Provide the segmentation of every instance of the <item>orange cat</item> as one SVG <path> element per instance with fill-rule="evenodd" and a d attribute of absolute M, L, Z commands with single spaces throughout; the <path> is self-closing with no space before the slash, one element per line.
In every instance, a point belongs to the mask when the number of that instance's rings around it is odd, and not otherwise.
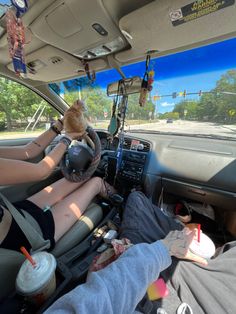
<path fill-rule="evenodd" d="M 68 133 L 78 133 L 78 137 L 84 138 L 86 142 L 90 145 L 93 150 L 94 148 L 94 144 L 93 142 L 87 134 L 86 131 L 88 124 L 85 117 L 84 116 L 83 112 L 85 111 L 85 105 L 82 100 L 77 100 L 66 112 L 64 116 L 64 128 L 67 134 Z"/>

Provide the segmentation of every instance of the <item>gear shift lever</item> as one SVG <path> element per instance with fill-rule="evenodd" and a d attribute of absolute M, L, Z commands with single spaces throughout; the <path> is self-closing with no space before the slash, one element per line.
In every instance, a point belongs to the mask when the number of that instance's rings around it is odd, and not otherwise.
<path fill-rule="evenodd" d="M 114 206 L 118 207 L 123 203 L 124 199 L 122 196 L 116 193 L 113 194 L 109 196 L 109 200 L 114 204 Z"/>

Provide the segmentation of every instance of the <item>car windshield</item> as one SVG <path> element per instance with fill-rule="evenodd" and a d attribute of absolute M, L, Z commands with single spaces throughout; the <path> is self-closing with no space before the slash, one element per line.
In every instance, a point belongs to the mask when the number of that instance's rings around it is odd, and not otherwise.
<path fill-rule="evenodd" d="M 153 89 L 149 92 L 144 108 L 139 106 L 139 94 L 129 95 L 125 124 L 125 128 L 130 131 L 137 130 L 141 132 L 155 132 L 201 136 L 236 139 L 236 60 L 235 56 L 236 46 L 236 38 L 183 52 L 156 58 L 152 58 L 149 64 L 149 71 L 154 71 Z M 112 70 L 96 73 L 96 80 L 93 82 L 86 77 L 79 78 L 58 83 L 51 83 L 50 87 L 62 97 L 70 105 L 79 97 L 85 100 L 88 109 L 86 114 L 90 123 L 97 129 L 107 129 L 112 113 L 113 98 L 107 96 L 106 91 L 107 85 L 122 78 L 116 70 Z M 121 67 L 121 69 L 127 78 L 135 76 L 143 77 L 145 70 L 145 61 Z"/>

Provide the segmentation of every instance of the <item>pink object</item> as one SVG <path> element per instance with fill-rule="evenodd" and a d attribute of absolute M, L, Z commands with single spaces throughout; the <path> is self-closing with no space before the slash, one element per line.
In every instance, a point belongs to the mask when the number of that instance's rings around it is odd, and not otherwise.
<path fill-rule="evenodd" d="M 149 286 L 147 292 L 149 299 L 153 301 L 158 299 L 160 298 L 164 298 L 168 296 L 169 292 L 169 291 L 164 280 L 161 278 L 159 278 Z"/>

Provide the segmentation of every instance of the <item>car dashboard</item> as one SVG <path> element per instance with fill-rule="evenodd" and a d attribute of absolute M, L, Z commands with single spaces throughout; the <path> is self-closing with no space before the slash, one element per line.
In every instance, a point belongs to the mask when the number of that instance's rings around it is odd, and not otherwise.
<path fill-rule="evenodd" d="M 137 186 L 142 185 L 144 179 L 145 173 L 147 166 L 148 156 L 151 149 L 151 143 L 142 139 L 125 135 L 122 150 L 121 158 L 118 161 L 117 155 L 117 151 L 119 144 L 119 137 L 111 138 L 108 132 L 104 131 L 97 131 L 99 137 L 101 142 L 102 149 L 101 160 L 99 165 L 97 171 L 106 178 L 109 183 L 113 184 L 117 184 L 120 188 L 125 186 L 131 188 Z M 117 168 L 117 163 L 120 165 Z"/>
<path fill-rule="evenodd" d="M 205 138 L 201 138 L 192 136 L 158 134 L 143 131 L 139 132 L 125 133 L 122 157 L 117 173 L 116 170 L 116 153 L 119 142 L 118 138 L 115 139 L 115 144 L 107 144 L 106 149 L 102 153 L 101 163 L 110 183 L 114 183 L 114 178 L 116 174 L 116 182 L 121 190 L 129 192 L 133 188 L 141 187 L 147 195 L 154 198 L 159 195 L 162 189 L 178 196 L 191 199 L 196 201 L 208 203 L 226 209 L 233 210 L 236 194 L 236 181 L 235 177 L 236 169 L 236 141 Z M 97 131 L 100 139 L 109 137 L 108 133 Z"/>

